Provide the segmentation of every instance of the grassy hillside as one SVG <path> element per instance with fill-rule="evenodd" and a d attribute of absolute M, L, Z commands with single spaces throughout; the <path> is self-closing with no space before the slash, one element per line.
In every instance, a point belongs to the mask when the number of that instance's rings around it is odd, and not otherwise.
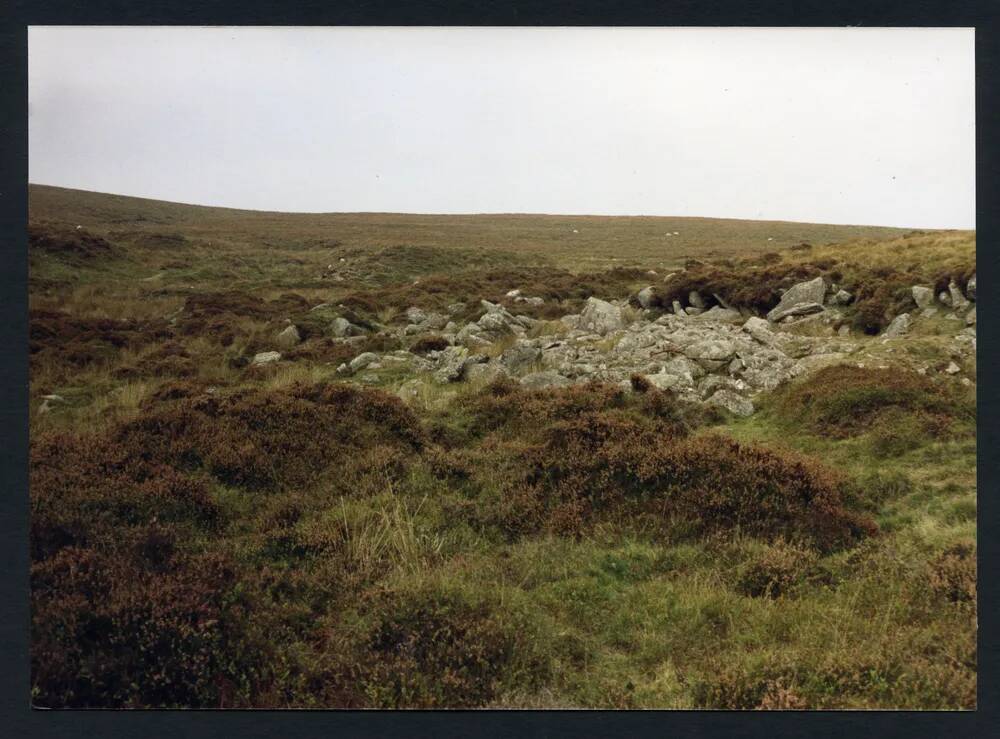
<path fill-rule="evenodd" d="M 32 699 L 50 707 L 261 707 L 974 708 L 976 704 L 976 357 L 968 307 L 921 313 L 913 302 L 913 284 L 974 295 L 976 233 L 689 219 L 520 216 L 292 215 L 215 209 L 32 186 L 30 221 Z M 755 412 L 744 418 L 703 401 L 716 382 L 739 387 L 720 361 L 688 395 L 656 388 L 645 375 L 608 381 L 600 368 L 658 341 L 672 361 L 686 361 L 673 344 L 686 334 L 749 342 L 740 323 L 773 307 L 791 284 L 818 277 L 851 293 L 850 303 L 770 327 L 765 338 L 792 355 L 756 344 L 744 370 L 783 362 L 797 373 L 753 397 Z M 480 366 L 522 363 L 510 377 L 439 376 L 440 358 L 483 313 L 481 298 L 503 306 L 527 328 L 474 349 Z M 545 354 L 570 345 L 592 366 L 593 381 L 534 389 L 524 382 Z M 569 330 L 561 317 L 579 314 L 590 296 L 620 302 L 625 328 L 599 336 Z M 692 308 L 691 290 L 744 310 L 730 326 L 669 314 L 674 300 Z M 904 310 L 913 318 L 908 332 L 893 339 L 882 332 Z M 640 311 L 635 293 L 655 287 L 651 308 Z M 280 361 L 254 366 L 254 356 L 279 349 Z M 369 353 L 368 364 L 351 373 L 340 367 Z M 292 325 L 299 339 L 279 343 Z"/>
<path fill-rule="evenodd" d="M 558 215 L 424 215 L 368 213 L 286 214 L 194 206 L 36 185 L 30 185 L 30 217 L 35 222 L 75 223 L 102 235 L 130 243 L 182 234 L 188 241 L 215 247 L 262 247 L 301 252 L 306 259 L 314 249 L 336 257 L 339 249 L 372 248 L 402 245 L 440 249 L 461 248 L 503 252 L 547 261 L 576 270 L 640 263 L 667 267 L 689 258 L 744 256 L 754 252 L 776 251 L 804 242 L 816 245 L 865 238 L 879 239 L 903 234 L 903 229 L 703 218 L 566 216 Z"/>

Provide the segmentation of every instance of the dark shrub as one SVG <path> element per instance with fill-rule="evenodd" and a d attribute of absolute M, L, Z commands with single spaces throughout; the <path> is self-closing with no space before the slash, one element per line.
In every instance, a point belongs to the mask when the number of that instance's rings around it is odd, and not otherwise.
<path fill-rule="evenodd" d="M 204 483 L 160 462 L 143 460 L 142 456 L 101 435 L 75 436 L 64 434 L 46 434 L 32 441 L 29 470 L 31 493 L 31 546 L 33 559 L 45 558 L 64 546 L 97 544 L 116 540 L 124 528 L 154 521 L 184 523 L 211 528 L 218 520 L 218 510 Z"/>
<path fill-rule="evenodd" d="M 32 567 L 32 679 L 35 705 L 57 708 L 178 707 L 217 707 L 222 686 L 243 681 L 241 661 L 251 657 L 232 641 L 238 636 L 235 614 L 224 604 L 234 573 L 223 559 L 208 556 L 185 558 L 176 556 L 162 532 L 153 532 L 132 556 L 71 547 Z"/>
<path fill-rule="evenodd" d="M 436 588 L 426 587 L 414 592 L 389 594 L 379 605 L 374 625 L 366 640 L 363 662 L 365 691 L 376 706 L 396 708 L 482 707 L 495 698 L 501 684 L 513 674 L 517 675 L 519 687 L 530 686 L 547 673 L 548 665 L 533 646 L 533 627 L 523 614 L 509 608 L 503 609 L 492 599 Z"/>
<path fill-rule="evenodd" d="M 164 408 L 152 409 L 140 418 L 122 424 L 114 434 L 115 441 L 138 457 L 165 462 L 182 467 L 203 467 L 224 483 L 254 489 L 271 489 L 306 485 L 330 468 L 344 464 L 351 452 L 380 442 L 411 450 L 421 448 L 425 433 L 410 409 L 399 399 L 382 392 L 344 384 L 297 386 L 280 390 L 243 390 L 225 395 L 184 398 Z"/>

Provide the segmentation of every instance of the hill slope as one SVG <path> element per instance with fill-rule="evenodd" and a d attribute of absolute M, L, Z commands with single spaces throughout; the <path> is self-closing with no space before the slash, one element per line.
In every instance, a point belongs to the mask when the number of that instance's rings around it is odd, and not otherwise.
<path fill-rule="evenodd" d="M 663 266 L 684 258 L 720 257 L 778 250 L 804 242 L 822 244 L 865 238 L 882 239 L 900 235 L 906 230 L 885 227 L 833 225 L 770 221 L 676 217 L 539 215 L 531 214 L 428 215 L 385 213 L 344 213 L 300 214 L 236 210 L 174 203 L 29 184 L 30 219 L 34 222 L 80 225 L 93 232 L 126 239 L 175 234 L 220 245 L 300 246 L 335 241 L 346 247 L 378 247 L 392 245 L 475 248 L 507 251 L 530 257 L 542 256 L 570 269 L 591 268 L 633 262 Z"/>

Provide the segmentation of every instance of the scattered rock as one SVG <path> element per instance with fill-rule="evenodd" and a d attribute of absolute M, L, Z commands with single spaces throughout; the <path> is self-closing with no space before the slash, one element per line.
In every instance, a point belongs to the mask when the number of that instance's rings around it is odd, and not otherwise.
<path fill-rule="evenodd" d="M 419 324 L 424 322 L 427 318 L 427 313 L 418 307 L 410 306 L 405 312 L 405 317 L 408 322 L 412 324 Z"/>
<path fill-rule="evenodd" d="M 251 365 L 261 365 L 276 362 L 280 360 L 283 355 L 277 351 L 269 351 L 265 352 L 257 353 L 253 358 Z"/>
<path fill-rule="evenodd" d="M 289 325 L 277 335 L 276 341 L 279 347 L 286 349 L 292 348 L 301 342 L 301 337 L 297 328 L 295 325 Z"/>
<path fill-rule="evenodd" d="M 849 305 L 852 301 L 854 296 L 846 290 L 840 289 L 834 294 L 833 299 L 834 304 L 839 305 Z"/>
<path fill-rule="evenodd" d="M 436 383 L 443 384 L 459 381 L 463 376 L 466 366 L 470 360 L 468 349 L 464 346 L 452 346 L 439 352 L 437 356 L 437 370 L 432 377 Z"/>
<path fill-rule="evenodd" d="M 948 291 L 941 291 L 938 295 L 938 301 L 947 307 L 951 307 L 952 303 L 951 297 Z"/>
<path fill-rule="evenodd" d="M 352 359 L 349 365 L 350 371 L 355 373 L 378 361 L 378 355 L 372 352 L 365 352 Z"/>
<path fill-rule="evenodd" d="M 515 298 L 521 295 L 521 289 L 512 289 L 506 293 L 506 297 Z"/>
<path fill-rule="evenodd" d="M 963 310 L 969 303 L 960 289 L 953 279 L 948 284 L 948 289 L 951 299 L 951 306 L 957 310 Z"/>
<path fill-rule="evenodd" d="M 679 301 L 675 299 L 672 302 L 672 308 L 675 315 L 682 316 L 687 315 L 685 310 Z"/>
<path fill-rule="evenodd" d="M 910 325 L 910 317 L 908 313 L 904 313 L 895 317 L 882 334 L 883 339 L 889 339 L 901 336 L 908 332 Z"/>
<path fill-rule="evenodd" d="M 925 286 L 914 285 L 911 290 L 913 299 L 917 306 L 921 309 L 929 308 L 933 305 L 934 297 L 933 289 Z"/>
<path fill-rule="evenodd" d="M 341 338 L 353 336 L 357 336 L 363 333 L 361 329 L 343 317 L 335 317 L 331 323 L 329 329 L 332 336 L 337 338 Z"/>
<path fill-rule="evenodd" d="M 965 320 L 966 324 L 971 326 L 976 324 L 976 306 L 974 305 L 965 316 Z"/>
<path fill-rule="evenodd" d="M 971 300 L 976 300 L 976 274 L 973 274 L 971 278 L 968 281 L 966 288 L 966 296 Z"/>
<path fill-rule="evenodd" d="M 946 367 L 945 371 L 947 374 L 952 375 L 959 373 L 962 369 L 953 361 Z"/>
<path fill-rule="evenodd" d="M 621 308 L 612 304 L 594 297 L 589 297 L 580 318 L 579 328 L 586 331 L 590 331 L 602 335 L 624 328 L 625 323 Z"/>
<path fill-rule="evenodd" d="M 698 291 L 694 290 L 689 292 L 688 299 L 689 304 L 695 308 L 704 309 L 706 306 L 704 299 Z"/>
<path fill-rule="evenodd" d="M 777 321 L 788 315 L 802 314 L 801 310 L 795 311 L 799 306 L 808 305 L 817 305 L 821 311 L 826 289 L 826 285 L 821 275 L 812 280 L 796 284 L 784 293 L 778 305 L 767 314 L 768 320 Z M 806 312 L 814 312 L 811 308 Z"/>

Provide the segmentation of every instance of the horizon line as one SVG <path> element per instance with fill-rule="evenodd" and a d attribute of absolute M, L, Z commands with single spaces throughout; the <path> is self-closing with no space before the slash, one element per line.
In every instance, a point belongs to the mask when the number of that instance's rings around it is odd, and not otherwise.
<path fill-rule="evenodd" d="M 95 190 L 29 181 L 27 186 L 44 187 L 93 194 L 144 200 L 188 207 L 228 210 L 252 213 L 266 213 L 309 216 L 334 215 L 390 215 L 413 216 L 534 216 L 557 217 L 622 218 L 647 218 L 742 221 L 867 228 L 881 228 L 899 230 L 958 231 L 975 231 L 976 227 L 898 226 L 879 224 L 845 223 L 794 220 L 778 218 L 751 218 L 728 216 L 642 214 L 560 213 L 522 211 L 428 212 L 377 210 L 320 211 L 314 210 L 294 211 L 239 207 L 190 202 L 122 193 Z"/>

